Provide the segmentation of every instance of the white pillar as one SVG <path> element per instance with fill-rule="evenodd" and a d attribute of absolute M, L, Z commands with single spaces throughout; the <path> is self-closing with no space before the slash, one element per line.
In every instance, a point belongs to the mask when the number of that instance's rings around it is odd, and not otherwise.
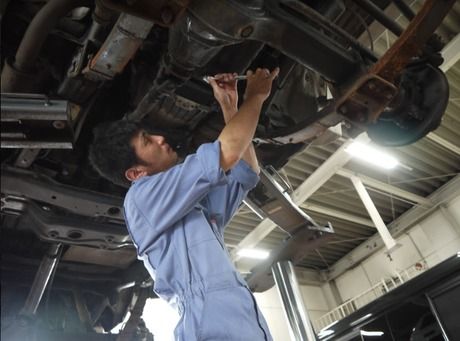
<path fill-rule="evenodd" d="M 391 252 L 397 245 L 397 244 L 391 235 L 373 202 L 362 182 L 361 179 L 355 176 L 353 176 L 350 178 L 364 205 L 368 212 L 373 222 L 385 244 L 387 250 Z"/>

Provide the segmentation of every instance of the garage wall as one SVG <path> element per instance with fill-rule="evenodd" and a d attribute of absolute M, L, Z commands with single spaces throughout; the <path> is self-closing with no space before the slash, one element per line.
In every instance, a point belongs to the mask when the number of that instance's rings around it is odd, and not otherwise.
<path fill-rule="evenodd" d="M 460 196 L 443 205 L 443 209 L 439 208 L 426 218 L 396 239 L 401 246 L 391 254 L 391 260 L 385 253 L 384 249 L 379 251 L 353 268 L 336 278 L 335 285 L 331 283 L 326 283 L 321 286 L 307 285 L 300 285 L 300 289 L 309 317 L 313 322 L 345 301 L 360 294 L 368 289 L 383 278 L 389 277 L 412 266 L 416 263 L 420 263 L 424 268 L 420 271 L 437 264 L 460 251 Z M 289 332 L 287 323 L 277 289 L 274 287 L 263 293 L 256 293 L 255 297 L 266 319 L 275 341 L 290 340 Z"/>
<path fill-rule="evenodd" d="M 287 321 L 284 313 L 279 295 L 275 286 L 270 289 L 262 293 L 255 293 L 254 295 L 259 306 L 266 320 L 269 327 L 271 333 L 275 341 L 290 340 L 289 331 Z"/>
<path fill-rule="evenodd" d="M 421 271 L 437 264 L 460 251 L 460 197 L 457 197 L 436 211 L 396 239 L 401 246 L 388 257 L 383 249 L 362 262 L 357 266 L 341 275 L 335 280 L 342 302 L 347 300 L 361 293 L 383 278 L 387 278 L 412 266 L 416 263 L 420 263 L 422 267 Z"/>
<path fill-rule="evenodd" d="M 269 326 L 272 335 L 275 341 L 281 341 L 290 340 L 288 325 L 276 286 L 263 293 L 256 293 L 255 296 L 258 304 Z M 329 305 L 322 289 L 320 286 L 306 285 L 300 285 L 299 288 L 302 296 L 304 300 L 304 304 L 307 310 L 309 317 L 313 321 L 320 317 L 335 307 Z"/>

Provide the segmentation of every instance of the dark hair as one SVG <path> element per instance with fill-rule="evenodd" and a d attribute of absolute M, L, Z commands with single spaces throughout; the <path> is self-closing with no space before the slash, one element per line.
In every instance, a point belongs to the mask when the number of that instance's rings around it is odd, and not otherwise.
<path fill-rule="evenodd" d="M 125 172 L 131 167 L 140 163 L 131 144 L 132 139 L 142 128 L 140 123 L 127 120 L 120 120 L 112 122 L 106 122 L 97 126 L 93 131 L 94 138 L 89 150 L 89 159 L 91 164 L 98 173 L 103 177 L 118 185 L 129 188 L 130 182 L 125 176 Z"/>

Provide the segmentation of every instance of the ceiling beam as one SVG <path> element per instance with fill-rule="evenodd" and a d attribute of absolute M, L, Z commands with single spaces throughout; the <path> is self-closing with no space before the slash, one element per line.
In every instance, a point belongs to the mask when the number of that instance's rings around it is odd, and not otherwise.
<path fill-rule="evenodd" d="M 429 199 L 407 191 L 401 189 L 395 186 L 379 181 L 367 176 L 352 171 L 344 168 L 337 171 L 338 176 L 339 175 L 350 179 L 355 176 L 358 176 L 365 185 L 383 192 L 391 194 L 400 198 L 405 199 L 411 202 L 419 204 L 427 207 L 431 207 L 432 203 Z"/>
<path fill-rule="evenodd" d="M 443 49 L 441 53 L 444 61 L 440 68 L 445 73 L 459 61 L 460 57 L 460 33 L 458 33 Z M 445 139 L 433 132 L 430 132 L 426 137 L 430 140 L 441 146 L 446 149 L 460 156 L 460 147 Z"/>
<path fill-rule="evenodd" d="M 441 53 L 444 60 L 443 64 L 439 67 L 443 72 L 447 72 L 450 68 L 456 64 L 460 58 L 460 33 L 458 33 L 455 38 L 452 39 L 443 49 Z"/>
<path fill-rule="evenodd" d="M 366 226 L 371 227 L 376 227 L 371 220 L 352 214 L 334 209 L 319 205 L 308 203 L 304 203 L 299 206 L 308 211 L 326 215 L 332 217 L 347 221 Z"/>
<path fill-rule="evenodd" d="M 292 194 L 292 200 L 298 205 L 303 203 L 313 194 L 336 173 L 336 171 L 346 164 L 350 160 L 352 156 L 344 150 L 354 141 L 349 139 L 306 179 Z M 271 232 L 278 226 L 268 219 L 264 219 L 261 223 L 254 228 L 238 245 L 231 253 L 232 260 L 237 261 L 240 257 L 238 255 L 238 251 L 244 248 L 253 248 Z M 368 143 L 370 140 L 367 134 L 361 134 L 354 140 L 363 143 Z"/>
<path fill-rule="evenodd" d="M 436 134 L 431 132 L 426 137 L 437 144 L 454 153 L 458 155 L 460 155 L 460 147 L 450 142 Z"/>

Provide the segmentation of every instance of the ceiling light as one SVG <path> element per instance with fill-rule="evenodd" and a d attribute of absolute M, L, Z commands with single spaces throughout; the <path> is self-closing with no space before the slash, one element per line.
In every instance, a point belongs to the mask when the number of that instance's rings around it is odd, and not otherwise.
<path fill-rule="evenodd" d="M 361 335 L 364 336 L 381 336 L 385 333 L 384 332 L 380 331 L 370 331 L 360 330 Z"/>
<path fill-rule="evenodd" d="M 386 169 L 391 169 L 395 167 L 399 164 L 398 160 L 386 153 L 371 146 L 358 142 L 354 142 L 344 149 L 346 151 L 355 157 L 362 160 L 378 166 L 382 167 Z"/>
<path fill-rule="evenodd" d="M 320 339 L 330 335 L 335 333 L 333 332 L 335 331 L 328 329 L 324 330 L 321 330 L 318 334 L 318 336 Z"/>
<path fill-rule="evenodd" d="M 269 252 L 265 250 L 255 249 L 242 249 L 237 252 L 237 254 L 241 257 L 251 258 L 256 259 L 267 259 L 269 255 Z"/>

